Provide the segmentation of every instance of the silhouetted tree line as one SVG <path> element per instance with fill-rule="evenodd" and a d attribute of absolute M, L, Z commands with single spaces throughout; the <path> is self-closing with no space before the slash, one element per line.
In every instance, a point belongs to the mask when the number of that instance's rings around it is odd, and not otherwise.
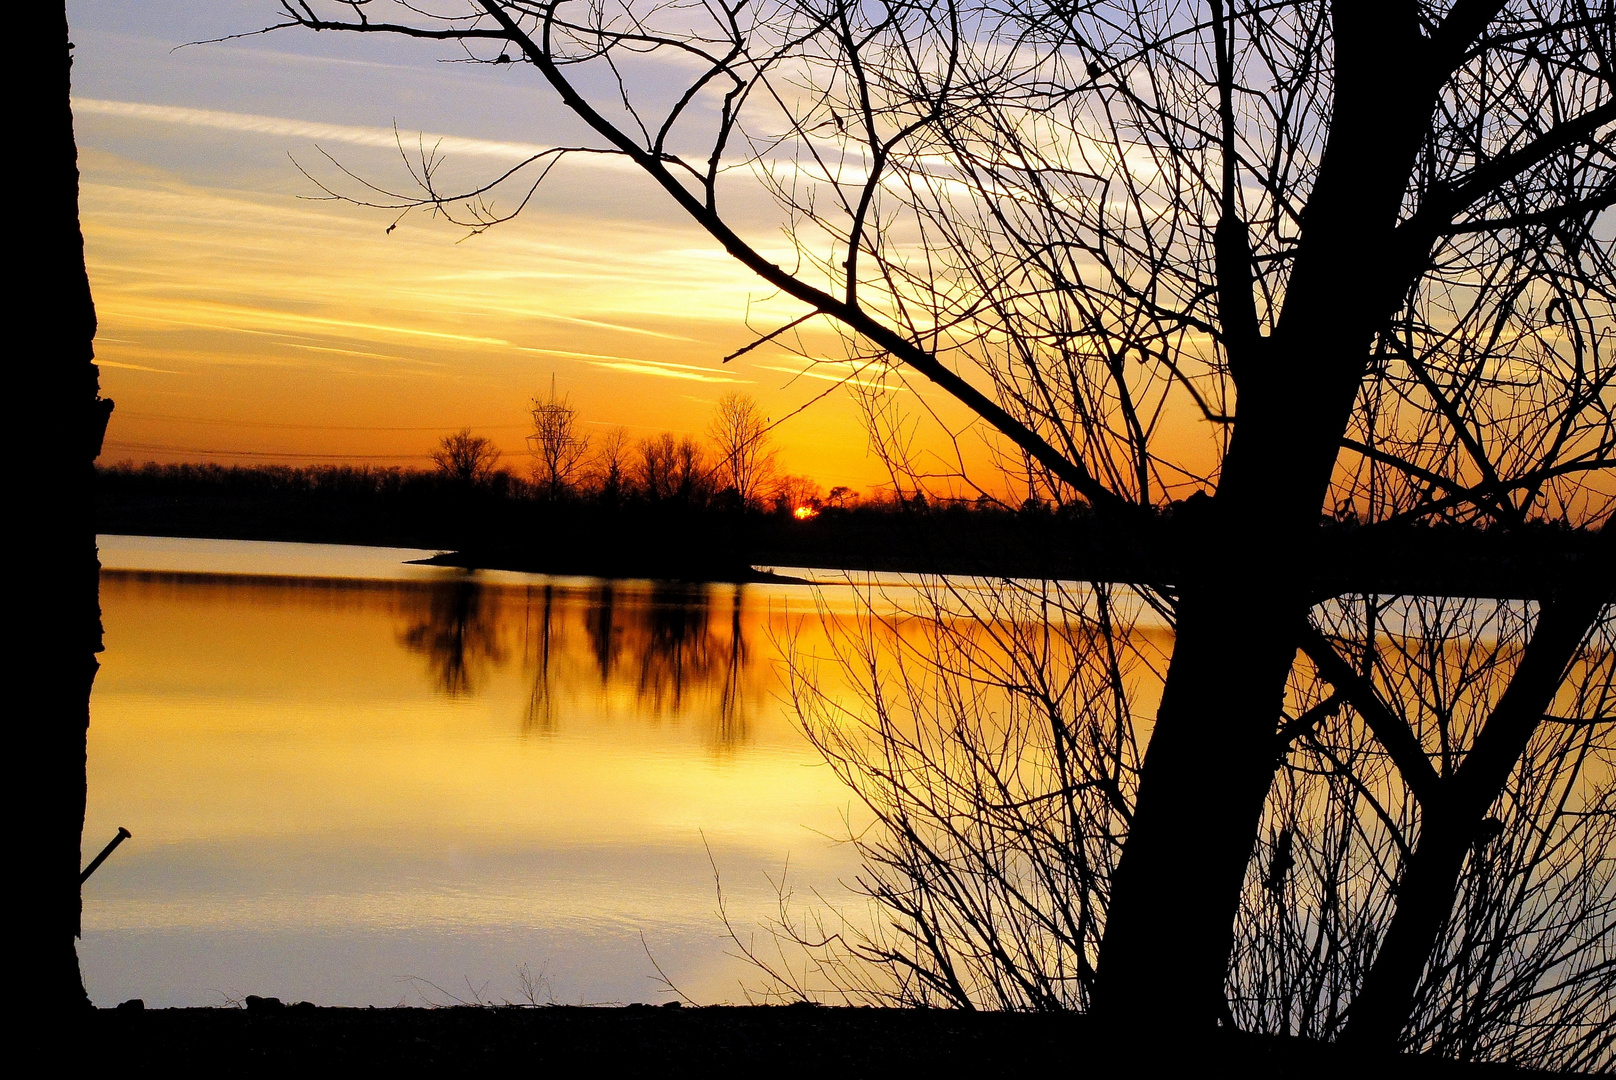
<path fill-rule="evenodd" d="M 1174 581 L 1201 538 L 1196 500 L 1171 504 L 1150 516 L 1122 524 L 1079 503 L 1057 506 L 1031 498 L 1014 507 L 988 498 L 958 499 L 883 493 L 858 498 L 838 487 L 826 498 L 802 489 L 749 506 L 682 465 L 678 440 L 668 435 L 644 443 L 647 462 L 621 470 L 614 484 L 578 480 L 561 490 L 497 467 L 474 473 L 383 467 L 124 463 L 100 468 L 100 532 L 370 544 L 449 550 L 478 566 L 620 576 L 728 579 L 744 575 L 750 565 L 799 566 L 877 572 L 928 572 L 1071 580 Z M 1350 515 L 1336 515 L 1321 525 L 1320 596 L 1348 589 L 1492 596 L 1530 596 L 1587 572 L 1596 534 L 1545 520 L 1506 528 L 1419 524 L 1363 525 Z"/>

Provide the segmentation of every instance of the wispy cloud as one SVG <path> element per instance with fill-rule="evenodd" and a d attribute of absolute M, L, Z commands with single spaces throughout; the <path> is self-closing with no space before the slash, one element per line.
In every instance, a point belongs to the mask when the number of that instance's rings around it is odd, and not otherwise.
<path fill-rule="evenodd" d="M 391 354 L 368 351 L 312 345 L 293 342 L 285 342 L 288 347 L 310 351 L 369 358 L 410 362 L 413 358 Z"/>
<path fill-rule="evenodd" d="M 152 373 L 175 374 L 185 374 L 176 370 L 159 368 L 102 359 L 98 359 L 94 362 L 100 367 L 122 369 Z"/>
<path fill-rule="evenodd" d="M 500 338 L 455 333 L 259 308 L 252 308 L 203 302 L 179 302 L 167 305 L 168 311 L 151 308 L 130 315 L 140 321 L 242 333 L 272 334 L 290 332 L 350 333 L 355 336 L 394 335 L 451 343 L 481 346 L 510 347 L 510 342 Z"/>
<path fill-rule="evenodd" d="M 539 144 L 479 139 L 425 132 L 417 133 L 385 128 L 315 122 L 237 112 L 77 97 L 71 103 L 76 114 L 96 115 L 244 133 L 305 139 L 321 142 L 394 149 L 402 142 L 407 151 L 419 146 L 444 152 L 521 161 L 554 148 Z"/>
<path fill-rule="evenodd" d="M 572 351 L 533 347 L 521 351 L 574 359 L 594 367 L 656 377 L 717 384 L 750 384 L 752 380 L 722 375 L 708 368 L 692 365 Z"/>
<path fill-rule="evenodd" d="M 823 361 L 813 366 L 801 369 L 782 365 L 760 364 L 756 366 L 763 370 L 775 371 L 791 375 L 793 378 L 802 377 L 844 385 L 854 385 L 862 387 L 892 391 L 909 389 L 901 383 L 891 383 L 861 379 L 856 376 L 864 369 L 860 368 L 843 375 L 831 374 L 814 369 L 821 365 L 846 366 L 845 362 Z"/>
<path fill-rule="evenodd" d="M 533 313 L 533 317 L 632 334 L 648 336 L 669 340 L 690 342 L 697 340 L 687 336 L 667 332 L 645 329 L 616 323 L 544 312 Z"/>
<path fill-rule="evenodd" d="M 652 361 L 625 360 L 616 362 L 592 361 L 584 361 L 592 366 L 637 374 L 715 384 L 749 384 L 752 380 L 734 378 L 693 371 L 675 370 Z"/>

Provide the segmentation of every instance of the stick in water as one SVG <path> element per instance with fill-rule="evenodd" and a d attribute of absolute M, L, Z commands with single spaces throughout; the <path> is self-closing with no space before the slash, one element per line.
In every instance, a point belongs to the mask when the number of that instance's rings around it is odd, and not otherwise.
<path fill-rule="evenodd" d="M 92 875 L 123 841 L 132 835 L 126 828 L 119 827 L 117 834 L 81 873 L 80 880 L 81 885 Z"/>

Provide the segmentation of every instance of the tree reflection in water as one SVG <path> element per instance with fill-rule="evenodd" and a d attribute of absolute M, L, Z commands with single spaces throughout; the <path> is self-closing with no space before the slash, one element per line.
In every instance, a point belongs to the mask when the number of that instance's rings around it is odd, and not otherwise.
<path fill-rule="evenodd" d="M 725 749 L 745 743 L 750 735 L 750 714 L 760 691 L 747 638 L 745 587 L 737 585 L 728 593 L 703 585 L 659 581 L 649 586 L 604 582 L 583 589 L 553 582 L 516 589 L 463 580 L 432 587 L 410 606 L 399 643 L 427 656 L 436 688 L 451 697 L 472 697 L 483 691 L 487 667 L 504 665 L 511 633 L 520 633 L 522 663 L 530 678 L 523 727 L 533 733 L 557 731 L 570 705 L 608 714 L 630 712 L 639 719 L 704 722 L 715 746 Z"/>
<path fill-rule="evenodd" d="M 731 604 L 731 625 L 724 666 L 718 713 L 717 740 L 721 746 L 727 747 L 744 743 L 748 737 L 750 722 L 744 677 L 748 665 L 749 655 L 742 623 L 742 585 L 736 584 Z"/>
<path fill-rule="evenodd" d="M 687 693 L 709 687 L 714 677 L 714 658 L 710 630 L 710 596 L 705 589 L 677 583 L 658 583 L 652 590 L 643 624 L 643 638 L 638 651 L 639 658 L 638 699 L 642 710 L 656 717 L 667 715 L 676 719 L 682 713 Z"/>
<path fill-rule="evenodd" d="M 497 665 L 504 662 L 497 608 L 484 588 L 471 580 L 463 579 L 433 586 L 426 591 L 425 611 L 421 612 L 420 593 L 413 594 L 407 606 L 412 609 L 408 625 L 399 634 L 399 640 L 406 648 L 426 655 L 437 690 L 451 697 L 469 697 L 476 693 L 478 680 L 488 663 Z"/>
<path fill-rule="evenodd" d="M 556 699 L 553 691 L 551 664 L 554 586 L 546 585 L 540 589 L 528 588 L 527 603 L 524 610 L 528 641 L 532 642 L 536 656 L 534 666 L 535 673 L 525 718 L 525 729 L 547 733 L 554 732 L 556 725 Z M 538 617 L 535 624 L 535 591 L 540 594 L 537 606 Z"/>
<path fill-rule="evenodd" d="M 590 638 L 591 648 L 599 675 L 600 686 L 604 687 L 608 684 L 620 649 L 620 631 L 615 627 L 613 614 L 615 594 L 612 583 L 608 581 L 597 590 L 592 599 L 586 617 L 586 624 Z"/>

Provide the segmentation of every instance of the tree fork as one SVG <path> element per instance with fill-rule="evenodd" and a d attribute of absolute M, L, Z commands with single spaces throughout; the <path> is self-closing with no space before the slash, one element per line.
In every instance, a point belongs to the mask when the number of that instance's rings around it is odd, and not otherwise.
<path fill-rule="evenodd" d="M 1374 335 L 1395 310 L 1407 287 L 1406 276 L 1376 261 L 1393 240 L 1399 207 L 1429 114 L 1418 28 L 1405 19 L 1390 28 L 1366 13 L 1336 8 L 1338 86 L 1330 136 L 1307 208 L 1291 284 L 1270 338 L 1224 330 L 1231 371 L 1241 372 L 1235 424 L 1203 541 L 1181 593 L 1176 641 L 1158 716 L 1143 766 L 1133 822 L 1116 874 L 1100 956 L 1096 1009 L 1112 1024 L 1136 1029 L 1162 1011 L 1191 1026 L 1211 1027 L 1225 1014 L 1223 992 L 1240 892 L 1279 757 L 1272 750 L 1286 683 L 1310 604 L 1304 582 L 1317 522 Z M 1231 200 L 1226 198 L 1219 240 L 1234 235 Z M 1224 255 L 1217 276 L 1237 272 L 1246 280 L 1250 270 Z M 1388 54 L 1404 61 L 1387 68 Z"/>
<path fill-rule="evenodd" d="M 1391 1051 L 1399 1042 L 1424 972 L 1450 916 L 1462 871 L 1486 816 L 1530 742 L 1584 640 L 1612 598 L 1611 567 L 1616 564 L 1616 531 L 1607 524 L 1602 530 L 1594 564 L 1604 578 L 1572 596 L 1553 598 L 1544 604 L 1537 628 L 1509 685 L 1458 771 L 1440 782 L 1424 808 L 1419 840 L 1400 877 L 1396 912 L 1348 1016 L 1342 1042 L 1364 1050 Z"/>

